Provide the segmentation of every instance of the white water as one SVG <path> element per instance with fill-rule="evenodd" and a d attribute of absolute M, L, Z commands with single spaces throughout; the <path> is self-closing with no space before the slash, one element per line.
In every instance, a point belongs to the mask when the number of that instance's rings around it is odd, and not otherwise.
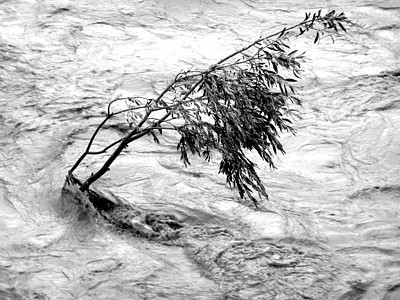
<path fill-rule="evenodd" d="M 400 299 L 400 166 L 400 76 L 400 1 L 282 1 L 84 1 L 77 3 L 70 1 L 4 1 L 0 2 L 0 279 L 0 299 L 224 299 L 278 299 Z M 166 135 L 161 145 L 155 145 L 150 139 L 139 142 L 113 165 L 111 172 L 96 185 L 100 189 L 111 191 L 144 208 L 175 214 L 189 224 L 198 226 L 201 238 L 189 238 L 188 248 L 170 247 L 115 233 L 90 223 L 80 211 L 72 211 L 65 217 L 60 216 L 60 193 L 66 173 L 81 153 L 111 98 L 117 94 L 155 96 L 177 72 L 192 66 L 205 67 L 262 34 L 274 32 L 303 18 L 304 12 L 330 8 L 344 11 L 363 28 L 352 28 L 348 37 L 333 44 L 327 39 L 312 47 L 312 40 L 300 40 L 293 45 L 307 50 L 305 79 L 301 82 L 303 102 L 303 120 L 297 122 L 298 134 L 282 136 L 287 154 L 276 159 L 278 170 L 272 172 L 260 162 L 260 172 L 272 200 L 263 202 L 263 209 L 259 211 L 238 199 L 236 192 L 228 189 L 218 171 L 217 158 L 210 164 L 194 159 L 191 167 L 185 168 L 180 161 L 174 138 Z M 88 160 L 78 172 L 82 178 L 100 166 L 101 161 Z M 206 225 L 230 230 L 234 236 L 213 234 Z M 104 132 L 102 141 L 119 135 L 118 131 L 110 129 Z"/>

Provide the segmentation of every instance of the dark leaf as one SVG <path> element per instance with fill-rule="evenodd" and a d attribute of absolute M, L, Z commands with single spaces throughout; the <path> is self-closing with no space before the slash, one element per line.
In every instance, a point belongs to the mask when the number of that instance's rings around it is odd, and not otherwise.
<path fill-rule="evenodd" d="M 319 38 L 319 31 L 317 31 L 314 41 L 314 45 L 315 44 L 318 42 Z"/>
<path fill-rule="evenodd" d="M 311 26 L 312 27 L 315 21 L 316 15 L 314 12 L 313 17 L 311 23 L 310 27 Z"/>
<path fill-rule="evenodd" d="M 158 144 L 161 142 L 159 140 L 153 131 L 150 131 L 150 133 L 153 137 L 154 141 Z"/>
<path fill-rule="evenodd" d="M 286 27 L 285 26 L 278 37 L 279 40 L 283 35 L 284 35 L 286 31 Z"/>
<path fill-rule="evenodd" d="M 347 32 L 346 28 L 344 27 L 342 23 L 338 22 L 338 24 L 343 31 L 346 32 Z"/>
<path fill-rule="evenodd" d="M 273 68 L 276 73 L 278 72 L 278 67 L 276 63 L 274 62 L 272 62 Z"/>

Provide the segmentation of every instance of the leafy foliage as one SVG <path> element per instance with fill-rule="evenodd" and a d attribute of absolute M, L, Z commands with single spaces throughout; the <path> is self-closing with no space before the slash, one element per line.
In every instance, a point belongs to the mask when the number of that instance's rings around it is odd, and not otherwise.
<path fill-rule="evenodd" d="M 91 183 L 101 177 L 128 144 L 146 135 L 151 135 L 156 143 L 160 142 L 158 137 L 165 130 L 174 130 L 181 136 L 176 148 L 181 152 L 181 159 L 185 165 L 190 165 L 189 153 L 202 156 L 209 161 L 214 150 L 222 154 L 219 172 L 225 174 L 229 185 L 237 188 L 241 198 L 247 196 L 257 206 L 257 199 L 253 196 L 254 192 L 267 197 L 266 190 L 256 171 L 256 166 L 246 155 L 246 151 L 256 151 L 259 155 L 271 168 L 275 168 L 272 157 L 279 152 L 285 153 L 279 139 L 279 133 L 285 131 L 294 133 L 291 120 L 297 113 L 296 109 L 291 108 L 292 104 L 300 105 L 301 101 L 296 95 L 296 90 L 293 85 L 301 75 L 301 65 L 305 56 L 290 48 L 289 40 L 311 31 L 315 31 L 314 44 L 326 34 L 330 36 L 346 30 L 344 24 L 352 24 L 343 13 L 337 13 L 333 10 L 323 15 L 319 12 L 312 14 L 308 13 L 302 22 L 266 37 L 262 37 L 245 47 L 222 59 L 205 70 L 191 70 L 179 73 L 171 84 L 155 99 L 147 99 L 140 97 L 119 98 L 110 102 L 106 116 L 93 135 L 85 151 L 70 171 L 71 174 L 87 155 L 104 153 L 115 146 L 116 148 L 102 168 L 90 176 L 81 187 L 82 191 L 88 189 Z M 96 135 L 108 120 L 115 116 L 125 113 L 131 129 L 124 137 L 97 151 L 90 150 Z M 113 103 L 124 100 L 128 106 L 124 109 L 112 112 Z"/>

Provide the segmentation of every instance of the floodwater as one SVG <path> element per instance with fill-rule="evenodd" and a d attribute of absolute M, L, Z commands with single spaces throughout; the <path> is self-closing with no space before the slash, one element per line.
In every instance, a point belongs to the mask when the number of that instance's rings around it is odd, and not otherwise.
<path fill-rule="evenodd" d="M 360 299 L 400 299 L 400 0 L 370 1 L 366 0 L 334 1 L 204 0 L 96 1 L 2 0 L 0 8 L 0 299 Z M 239 199 L 235 191 L 228 188 L 223 177 L 218 174 L 218 156 L 209 163 L 194 158 L 190 167 L 184 167 L 176 150 L 176 138 L 171 135 L 165 135 L 158 146 L 150 138 L 139 141 L 117 160 L 107 175 L 94 185 L 99 189 L 111 192 L 144 209 L 175 215 L 188 225 L 184 234 L 186 246 L 170 246 L 110 230 L 95 223 L 78 207 L 62 208 L 61 191 L 67 172 L 81 153 L 104 113 L 108 101 L 118 95 L 154 97 L 180 71 L 194 66 L 204 68 L 263 34 L 271 33 L 302 20 L 305 12 L 330 8 L 344 12 L 360 26 L 349 29 L 349 35 L 332 43 L 328 38 L 315 47 L 311 38 L 302 38 L 292 44 L 307 51 L 304 78 L 299 84 L 304 104 L 301 108 L 303 119 L 296 122 L 297 136 L 283 134 L 282 139 L 287 154 L 276 158 L 277 170 L 273 171 L 259 161 L 259 172 L 268 190 L 270 200 L 263 199 L 260 211 Z M 103 157 L 97 156 L 85 161 L 76 174 L 83 179 L 100 166 Z M 119 137 L 121 132 L 111 127 L 103 132 L 98 146 Z"/>

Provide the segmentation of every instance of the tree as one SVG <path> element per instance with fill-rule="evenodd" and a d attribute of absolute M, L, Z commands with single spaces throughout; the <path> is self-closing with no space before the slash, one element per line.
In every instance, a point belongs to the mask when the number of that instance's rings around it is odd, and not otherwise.
<path fill-rule="evenodd" d="M 145 136 L 151 135 L 155 142 L 159 144 L 159 137 L 165 130 L 172 130 L 178 133 L 180 138 L 176 145 L 184 165 L 190 165 L 189 154 L 197 154 L 209 161 L 214 150 L 221 153 L 219 172 L 225 174 L 228 185 L 237 188 L 241 198 L 248 197 L 257 206 L 258 202 L 253 193 L 268 197 L 266 190 L 256 171 L 256 165 L 246 155 L 246 151 L 256 151 L 259 155 L 271 168 L 275 168 L 272 158 L 279 152 L 285 153 L 279 139 L 279 133 L 285 131 L 293 133 L 292 121 L 298 110 L 291 108 L 292 104 L 300 105 L 302 100 L 297 97 L 294 84 L 301 75 L 301 64 L 304 60 L 304 54 L 299 54 L 297 50 L 292 50 L 288 44 L 290 40 L 311 31 L 315 33 L 314 44 L 324 35 L 332 36 L 346 30 L 344 24 L 352 24 L 346 16 L 333 10 L 323 14 L 321 10 L 313 14 L 307 12 L 304 21 L 290 27 L 286 27 L 281 31 L 259 39 L 222 59 L 205 70 L 190 70 L 178 73 L 172 82 L 155 99 L 148 99 L 138 96 L 113 99 L 108 105 L 106 116 L 94 132 L 84 152 L 69 171 L 70 177 L 86 156 L 112 152 L 101 168 L 89 176 L 79 187 L 82 192 L 87 191 L 92 183 L 105 174 L 116 159 L 130 143 Z M 106 123 L 125 113 L 130 128 L 123 137 L 98 150 L 92 150 L 93 143 L 97 135 Z M 117 110 L 113 109 L 116 102 L 124 102 L 127 107 Z"/>

